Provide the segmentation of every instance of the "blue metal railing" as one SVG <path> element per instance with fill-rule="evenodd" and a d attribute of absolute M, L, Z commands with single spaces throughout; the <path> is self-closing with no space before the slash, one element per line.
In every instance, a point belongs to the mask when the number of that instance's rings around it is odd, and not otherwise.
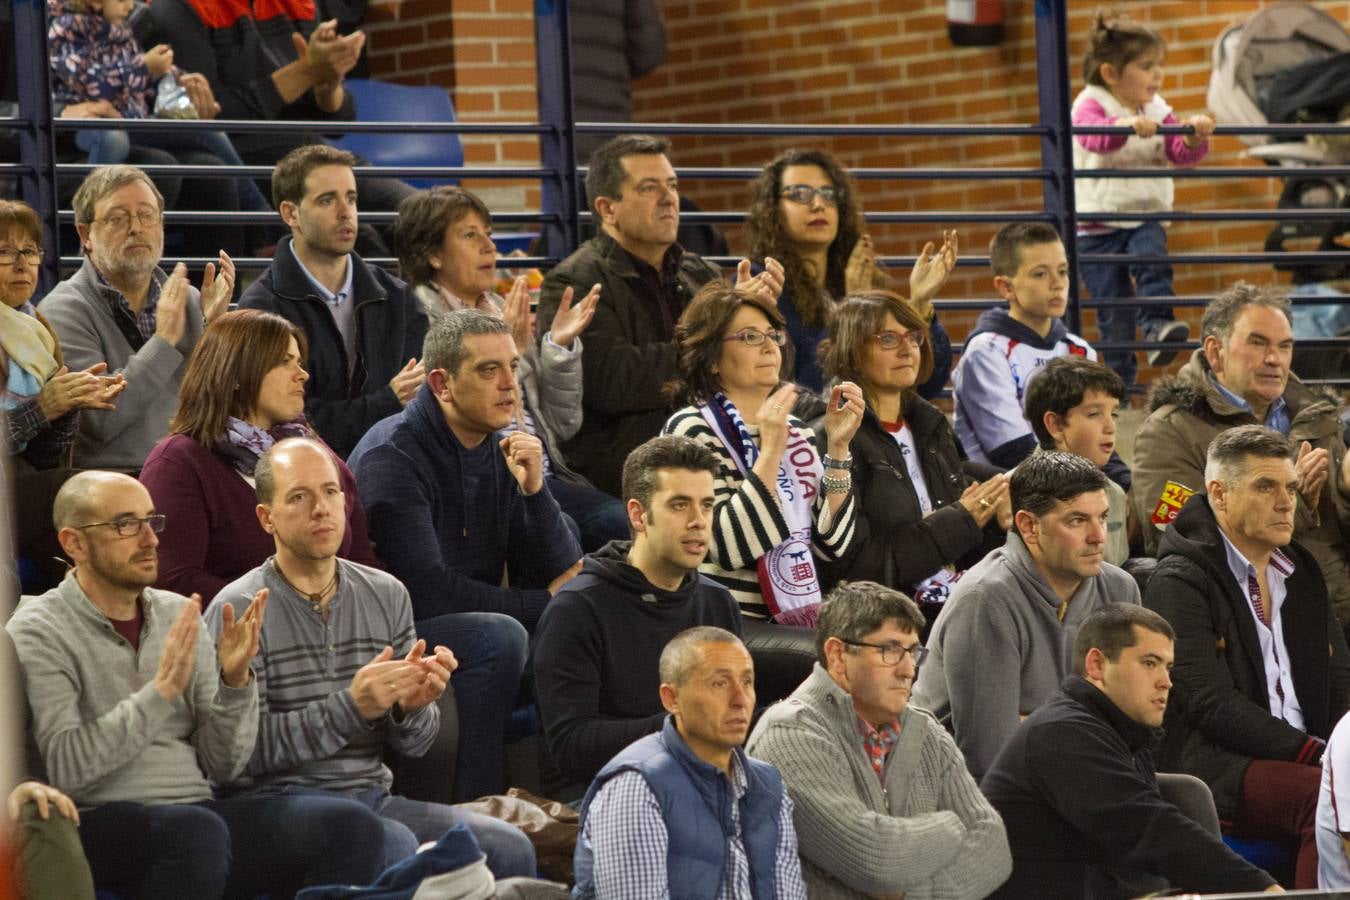
<path fill-rule="evenodd" d="M 860 180 L 899 181 L 965 180 L 1040 181 L 1043 187 L 1043 209 L 1011 211 L 871 211 L 865 217 L 872 223 L 1001 223 L 1018 220 L 1051 222 L 1064 236 L 1074 236 L 1079 221 L 1111 220 L 1120 215 L 1075 213 L 1072 149 L 1073 134 L 1126 134 L 1131 130 L 1116 126 L 1072 127 L 1067 40 L 1067 0 L 1035 0 L 1035 18 L 1039 122 L 1034 124 L 874 125 L 674 123 L 600 123 L 575 121 L 571 94 L 569 21 L 565 0 L 535 0 L 535 32 L 537 52 L 539 121 L 494 123 L 324 123 L 325 130 L 392 132 L 441 132 L 465 135 L 529 135 L 539 139 L 540 166 L 357 168 L 357 174 L 417 178 L 537 179 L 541 186 L 541 209 L 493 215 L 498 223 L 540 226 L 551 256 L 503 259 L 502 266 L 550 265 L 575 247 L 582 229 L 592 218 L 584 203 L 584 170 L 574 156 L 577 135 L 641 132 L 671 136 L 706 135 L 774 137 L 1007 137 L 1039 140 L 1041 165 L 1032 167 L 859 168 L 851 171 Z M 73 222 L 73 211 L 57 209 L 56 176 L 79 177 L 93 169 L 89 165 L 55 163 L 54 136 L 78 129 L 119 129 L 128 126 L 123 120 L 53 119 L 46 55 L 46 0 L 12 0 L 19 71 L 19 118 L 6 121 L 19 134 L 20 162 L 0 165 L 0 176 L 17 176 L 21 195 L 46 219 L 44 290 L 51 288 L 61 264 L 77 263 L 78 257 L 58 255 L 58 225 Z M 1152 257 L 1089 254 L 1079 257 L 1073 239 L 1064 241 L 1072 272 L 1079 263 L 1267 264 L 1296 265 L 1350 264 L 1350 251 L 1186 253 Z M 1183 222 L 1265 221 L 1276 222 L 1320 222 L 1344 217 L 1338 209 L 1224 209 L 1129 214 L 1131 219 Z M 1350 167 L 1323 165 L 1282 169 L 1270 166 L 1216 167 L 1169 170 L 1172 178 L 1350 178 Z M 136 130 L 197 128 L 237 133 L 313 131 L 313 122 L 139 120 Z M 218 178 L 267 177 L 271 167 L 143 166 L 152 175 Z M 1350 134 L 1347 125 L 1222 125 L 1216 132 L 1225 135 Z M 173 210 L 164 217 L 169 224 L 243 224 L 275 221 L 265 214 Z M 755 167 L 687 167 L 676 169 L 681 178 L 749 181 L 760 173 Z M 1113 303 L 1113 297 L 1082 301 L 1074 278 L 1066 324 L 1081 331 L 1082 310 Z M 687 222 L 743 223 L 743 210 L 684 213 Z M 938 299 L 939 310 L 985 309 L 994 301 L 976 298 Z M 1156 171 L 1101 169 L 1093 177 L 1156 178 Z M 1135 305 L 1197 306 L 1207 298 L 1132 300 Z M 393 212 L 362 211 L 363 221 L 381 225 L 394 219 Z M 1097 343 L 1098 349 L 1140 349 L 1153 343 Z M 961 267 L 987 266 L 986 256 L 962 256 Z M 889 255 L 882 264 L 909 267 L 914 257 Z M 268 259 L 240 259 L 241 268 L 265 267 Z M 1190 133 L 1188 126 L 1161 126 L 1162 134 Z M 1295 304 L 1327 302 L 1325 298 L 1295 296 Z"/>

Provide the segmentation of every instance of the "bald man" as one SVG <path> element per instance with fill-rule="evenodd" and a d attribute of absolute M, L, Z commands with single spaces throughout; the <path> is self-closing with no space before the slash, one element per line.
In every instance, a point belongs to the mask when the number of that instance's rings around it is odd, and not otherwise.
<path fill-rule="evenodd" d="M 126 475 L 88 470 L 68 480 L 55 498 L 53 516 L 61 547 L 75 565 L 58 587 L 20 606 L 7 626 L 23 668 L 36 741 L 53 785 L 71 796 L 81 809 L 81 839 L 96 885 L 143 898 L 250 896 L 263 892 L 283 897 L 308 884 L 369 883 L 381 866 L 379 820 L 364 806 L 346 799 L 297 797 L 213 799 L 208 780 L 229 781 L 246 765 L 257 733 L 258 689 L 250 670 L 267 604 L 267 591 L 257 591 L 239 615 L 225 616 L 218 643 L 213 644 L 201 620 L 199 600 L 152 588 L 158 573 L 157 538 L 167 525 L 142 485 Z"/>
<path fill-rule="evenodd" d="M 448 686 L 458 661 L 446 646 L 429 647 L 414 634 L 412 606 L 407 589 L 390 574 L 337 557 L 345 532 L 345 499 L 332 453 L 312 439 L 292 438 L 277 443 L 261 456 L 254 471 L 259 524 L 275 539 L 275 555 L 219 592 L 206 617 L 212 632 L 221 634 L 255 595 L 268 594 L 272 606 L 252 668 L 258 683 L 260 723 L 252 755 L 232 786 L 259 797 L 277 793 L 354 798 L 381 817 L 387 866 L 412 855 L 420 844 L 437 840 L 455 824 L 467 824 L 487 856 L 487 865 L 496 877 L 535 876 L 535 853 L 524 833 L 510 824 L 457 806 L 424 802 L 391 794 L 392 775 L 381 759 L 386 745 L 407 756 L 422 756 L 433 743 L 441 723 L 436 702 Z M 312 650 L 326 645 L 327 655 Z M 470 745 L 463 753 L 481 752 Z"/>

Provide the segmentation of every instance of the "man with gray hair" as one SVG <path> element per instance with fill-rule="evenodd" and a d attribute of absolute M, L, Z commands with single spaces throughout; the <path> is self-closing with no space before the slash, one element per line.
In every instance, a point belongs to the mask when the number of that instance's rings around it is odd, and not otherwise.
<path fill-rule="evenodd" d="M 234 287 L 235 265 L 224 251 L 206 268 L 200 293 L 188 283 L 186 266 L 180 262 L 169 275 L 158 267 L 163 253 L 163 197 L 145 172 L 128 165 L 101 166 L 88 175 L 74 196 L 76 227 L 86 259 L 76 274 L 57 285 L 39 305 L 59 338 L 66 365 L 74 372 L 103 362 L 109 375 L 124 374 L 127 383 L 115 409 L 82 418 L 74 455 L 76 466 L 137 473 L 156 442 L 167 433 L 186 363 L 206 324 L 226 311 Z"/>
<path fill-rule="evenodd" d="M 909 705 L 911 686 L 927 651 L 919 642 L 925 619 L 916 604 L 904 594 L 873 582 L 841 582 L 821 605 L 816 632 L 817 662 L 809 678 L 787 699 L 766 710 L 750 738 L 746 752 L 779 768 L 793 801 L 804 874 L 813 898 L 858 898 L 895 895 L 973 899 L 985 897 L 1010 875 L 1011 861 L 1004 825 L 969 773 L 959 748 L 931 713 Z"/>
<path fill-rule="evenodd" d="M 452 613 L 501 613 L 516 621 L 498 620 L 481 644 L 492 645 L 504 674 L 495 681 L 503 701 L 493 709 L 510 709 L 525 662 L 526 629 L 533 631 L 547 602 L 580 569 L 582 552 L 544 481 L 540 439 L 522 431 L 496 434 L 518 416 L 517 352 L 508 322 L 480 311 L 465 309 L 442 316 L 427 333 L 422 356 L 428 378 L 402 412 L 377 423 L 358 443 L 350 458 L 377 554 L 410 593 L 415 617 L 419 622 Z M 420 630 L 421 636 L 446 644 L 462 659 L 462 643 Z"/>
<path fill-rule="evenodd" d="M 581 830 L 574 855 L 575 898 L 620 897 L 681 897 L 729 900 L 806 898 L 793 819 L 793 804 L 775 767 L 746 755 L 742 748 L 755 706 L 754 665 L 748 650 L 733 633 L 713 626 L 699 626 L 680 633 L 665 646 L 659 660 L 661 702 L 669 714 L 661 731 L 642 737 L 617 754 L 595 777 L 580 807 Z"/>
<path fill-rule="evenodd" d="M 1295 887 L 1316 888 L 1318 862 L 1314 828 L 1322 756 L 1329 733 L 1350 706 L 1350 667 L 1345 640 L 1332 612 L 1326 584 L 1313 554 L 1293 539 L 1300 484 L 1293 442 L 1277 431 L 1253 423 L 1224 431 L 1209 444 L 1204 473 L 1206 494 L 1189 501 L 1162 537 L 1158 565 L 1147 586 L 1144 604 L 1160 613 L 1176 631 L 1176 663 L 1158 767 L 1195 776 L 1209 784 L 1219 814 L 1238 838 L 1298 840 Z"/>
<path fill-rule="evenodd" d="M 1298 488 L 1293 533 L 1316 560 L 1342 627 L 1350 624 L 1350 572 L 1347 568 L 1347 543 L 1350 533 L 1350 468 L 1335 402 L 1304 385 L 1290 370 L 1294 344 L 1289 298 L 1281 289 L 1239 282 L 1212 300 L 1202 318 L 1201 346 L 1177 375 L 1159 381 L 1150 399 L 1150 414 L 1138 431 L 1134 451 L 1133 499 L 1149 553 L 1155 553 L 1162 533 L 1191 495 L 1204 491 L 1206 450 L 1216 435 L 1236 425 L 1262 424 L 1291 439 L 1298 449 L 1294 461 Z"/>

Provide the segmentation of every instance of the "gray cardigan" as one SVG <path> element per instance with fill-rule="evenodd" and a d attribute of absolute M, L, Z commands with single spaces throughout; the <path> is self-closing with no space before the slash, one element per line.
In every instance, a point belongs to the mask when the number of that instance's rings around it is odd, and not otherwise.
<path fill-rule="evenodd" d="M 128 385 L 117 399 L 115 410 L 93 412 L 80 417 L 81 432 L 75 447 L 75 465 L 137 473 L 157 441 L 168 433 L 170 421 L 177 407 L 178 391 L 188 358 L 202 334 L 204 323 L 197 289 L 190 287 L 183 338 L 174 347 L 156 335 L 135 350 L 115 320 L 112 309 L 118 295 L 116 290 L 101 283 L 92 262 L 87 257 L 79 272 L 56 286 L 42 301 L 39 308 L 57 334 L 67 366 L 74 372 L 105 361 L 108 374 L 124 373 Z M 167 276 L 157 268 L 152 277 L 161 285 Z"/>
<path fill-rule="evenodd" d="M 1104 562 L 1099 575 L 1085 580 L 1071 599 L 1063 623 L 1058 618 L 1059 599 L 1044 579 L 1016 529 L 1010 530 L 1006 543 L 964 574 L 953 590 L 928 639 L 930 653 L 916 680 L 913 703 L 933 712 L 952 731 L 974 777 L 982 777 L 1022 719 L 1054 695 L 1072 670 L 1071 651 L 1079 626 L 1092 612 L 1111 602 L 1141 603 L 1136 580 L 1117 567 Z"/>
<path fill-rule="evenodd" d="M 165 701 L 153 687 L 163 641 L 187 598 L 149 587 L 141 593 L 144 622 L 137 653 L 84 593 L 72 571 L 57 588 L 23 602 L 7 625 L 24 672 L 35 738 L 52 783 L 83 807 L 119 801 L 157 804 L 198 802 L 212 797 L 208 779 L 225 783 L 242 771 L 253 749 L 258 724 L 258 693 L 254 678 L 244 688 L 231 688 L 220 679 L 216 650 L 204 623 L 198 632 L 194 672 L 186 690 L 176 701 Z"/>
<path fill-rule="evenodd" d="M 988 895 L 1011 874 L 1012 862 L 1003 822 L 972 779 L 954 742 L 928 712 L 910 707 L 901 717 L 901 733 L 886 762 L 884 788 L 865 752 L 852 699 L 818 663 L 806 681 L 788 698 L 767 710 L 749 738 L 747 753 L 775 765 L 782 774 L 795 806 L 794 820 L 805 877 L 812 900 L 862 897 L 903 892 L 907 900 L 974 900 Z"/>

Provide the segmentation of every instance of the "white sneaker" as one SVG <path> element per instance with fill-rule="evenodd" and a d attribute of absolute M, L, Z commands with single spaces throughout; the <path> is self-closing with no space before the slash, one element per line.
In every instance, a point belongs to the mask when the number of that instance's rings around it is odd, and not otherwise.
<path fill-rule="evenodd" d="M 1190 335 L 1190 327 L 1188 323 L 1178 320 L 1172 320 L 1154 329 L 1150 329 L 1146 332 L 1145 339 L 1150 341 L 1163 342 L 1174 342 L 1187 340 Z M 1177 351 L 1173 349 L 1153 349 L 1146 352 L 1146 358 L 1149 365 L 1159 367 L 1168 365 L 1175 359 Z"/>

